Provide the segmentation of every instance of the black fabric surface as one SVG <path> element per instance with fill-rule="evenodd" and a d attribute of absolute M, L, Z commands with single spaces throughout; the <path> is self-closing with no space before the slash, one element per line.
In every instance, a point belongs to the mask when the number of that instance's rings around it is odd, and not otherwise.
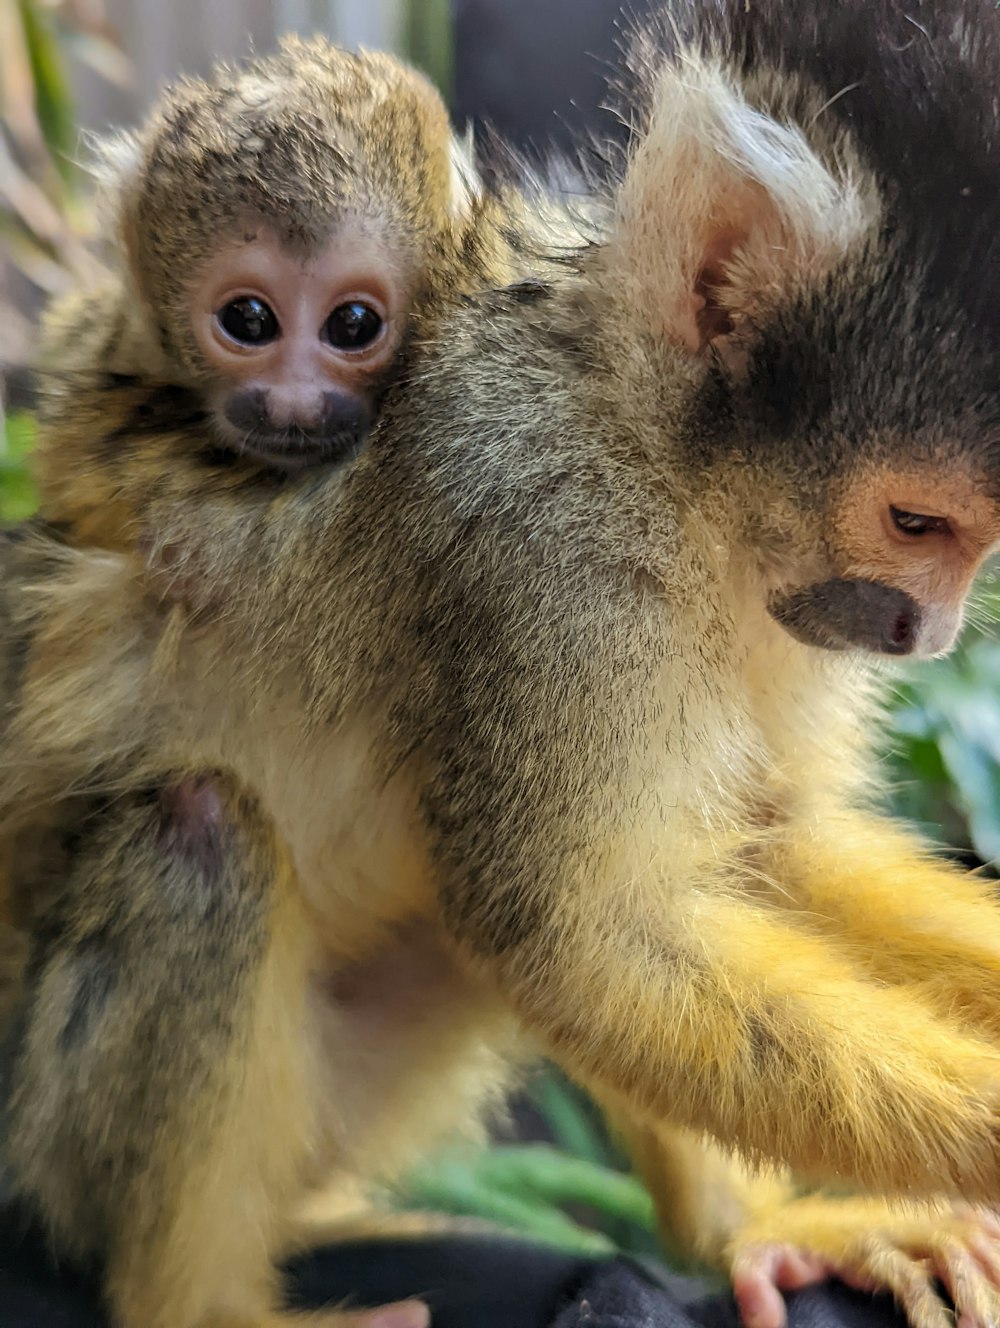
<path fill-rule="evenodd" d="M 695 1281 L 620 1259 L 600 1265 L 577 1288 L 571 1303 L 562 1309 L 551 1328 L 738 1328 L 740 1322 L 732 1297 L 707 1290 Z M 831 1283 L 794 1293 L 788 1297 L 789 1328 L 904 1328 L 905 1321 L 896 1311 L 890 1298 L 861 1294 L 839 1284 Z"/>
<path fill-rule="evenodd" d="M 738 1319 L 731 1297 L 714 1293 L 696 1280 L 679 1277 L 645 1261 L 581 1259 L 507 1237 L 456 1237 L 342 1244 L 315 1252 L 289 1265 L 289 1292 L 297 1308 L 318 1308 L 348 1300 L 360 1307 L 418 1295 L 432 1307 L 434 1328 L 738 1328 Z M 0 1328 L 108 1328 L 91 1281 L 77 1270 L 53 1265 L 39 1236 L 12 1211 L 0 1212 Z M 901 1328 L 890 1301 L 866 1296 L 833 1284 L 797 1293 L 789 1301 L 790 1328 Z"/>

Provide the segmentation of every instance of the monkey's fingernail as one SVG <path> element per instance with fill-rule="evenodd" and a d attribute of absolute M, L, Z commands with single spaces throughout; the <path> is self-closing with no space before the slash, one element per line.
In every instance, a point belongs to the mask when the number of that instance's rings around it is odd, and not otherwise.
<path fill-rule="evenodd" d="M 431 1317 L 429 1307 L 420 1301 L 406 1301 L 397 1304 L 381 1307 L 365 1320 L 367 1328 L 429 1328 Z"/>

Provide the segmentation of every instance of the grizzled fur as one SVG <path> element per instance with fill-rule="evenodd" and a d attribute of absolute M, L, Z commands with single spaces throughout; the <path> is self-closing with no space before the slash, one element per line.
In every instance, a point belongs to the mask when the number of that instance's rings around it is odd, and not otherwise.
<path fill-rule="evenodd" d="M 13 825 L 25 803 L 108 773 L 142 791 L 165 772 L 203 791 L 202 771 L 225 771 L 254 797 L 231 815 L 274 864 L 266 955 L 258 921 L 220 933 L 219 985 L 199 969 L 186 1007 L 163 1009 L 164 1037 L 123 1048 L 107 1008 L 158 988 L 165 965 L 184 962 L 148 922 L 103 1002 L 88 1000 L 69 1066 L 58 1050 L 62 1007 L 32 1006 L 7 1162 L 17 1184 L 72 1249 L 91 1233 L 50 1196 L 87 1192 L 92 1152 L 53 1146 L 30 1127 L 40 1105 L 70 1093 L 84 1142 L 106 1103 L 77 1090 L 81 1064 L 131 1063 L 138 1096 L 162 1079 L 165 1048 L 213 1025 L 229 1052 L 218 1085 L 189 1103 L 166 1096 L 163 1118 L 118 1113 L 123 1177 L 142 1153 L 170 1202 L 141 1193 L 143 1248 L 120 1231 L 110 1243 L 109 1296 L 128 1328 L 273 1324 L 265 1264 L 284 1245 L 290 1196 L 327 1164 L 341 1200 L 476 1116 L 522 1032 L 590 1086 L 621 1122 L 659 1199 L 693 1249 L 738 1272 L 759 1242 L 814 1252 L 828 1266 L 896 1290 L 920 1328 L 944 1322 L 929 1276 L 937 1268 L 978 1324 L 997 1318 L 997 1288 L 969 1252 L 998 1234 L 986 1217 L 953 1212 L 950 1196 L 995 1203 L 1000 1189 L 1000 921 L 986 885 L 936 861 L 912 837 L 865 809 L 876 678 L 867 656 L 907 641 L 926 653 L 947 648 L 973 573 L 1000 535 L 997 440 L 1000 345 L 974 281 L 992 282 L 996 229 L 983 162 L 996 133 L 996 11 L 972 0 L 944 0 L 899 42 L 896 7 L 853 0 L 813 20 L 796 4 L 683 8 L 673 47 L 637 46 L 646 110 L 599 239 L 490 293 L 433 299 L 367 448 L 349 465 L 269 490 L 223 487 L 192 508 L 192 463 L 165 432 L 161 475 L 122 475 L 123 497 L 148 523 L 148 566 L 76 552 L 23 598 L 35 621 L 29 692 L 11 723 L 0 805 Z M 151 914 L 203 919 L 207 889 L 240 894 L 232 862 L 199 892 L 179 889 L 177 871 L 205 872 L 188 834 L 168 836 L 170 892 L 150 870 L 149 832 L 116 855 Z M 900 1215 L 882 1199 L 796 1201 L 782 1181 L 754 1180 L 702 1140 L 752 1159 L 926 1203 Z M 909 538 L 888 517 L 917 491 L 910 515 L 953 518 L 961 538 Z M 983 189 L 982 213 L 939 193 L 941 173 Z M 260 862 L 247 852 L 246 903 L 260 905 Z M 108 857 L 85 889 L 116 897 Z M 952 156 L 947 167 L 925 155 L 929 125 Z M 174 599 L 155 641 L 156 592 Z M 249 1310 L 233 1289 L 253 1283 L 261 1293 Z M 846 87 L 864 74 L 856 120 Z M 157 806 L 202 807 L 201 791 Z M 220 1019 L 219 992 L 238 1004 Z"/>

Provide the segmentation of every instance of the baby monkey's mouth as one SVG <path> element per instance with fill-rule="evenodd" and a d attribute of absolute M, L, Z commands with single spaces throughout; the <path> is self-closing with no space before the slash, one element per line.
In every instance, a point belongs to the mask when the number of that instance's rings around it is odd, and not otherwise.
<path fill-rule="evenodd" d="M 293 426 L 281 429 L 257 428 L 236 439 L 227 436 L 226 443 L 241 456 L 273 470 L 295 473 L 313 466 L 343 464 L 355 458 L 362 449 L 368 429 L 308 430 Z"/>
<path fill-rule="evenodd" d="M 364 444 L 372 425 L 373 411 L 368 399 L 357 394 L 337 391 L 303 394 L 299 401 L 276 408 L 271 391 L 246 387 L 212 403 L 216 437 L 230 454 L 281 473 L 294 474 L 310 467 L 345 464 L 356 457 Z"/>

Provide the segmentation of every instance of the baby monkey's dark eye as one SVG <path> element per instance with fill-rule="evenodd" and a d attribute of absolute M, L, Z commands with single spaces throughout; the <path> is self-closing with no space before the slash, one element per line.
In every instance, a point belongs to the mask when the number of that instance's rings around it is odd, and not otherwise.
<path fill-rule="evenodd" d="M 226 333 L 237 342 L 250 345 L 261 345 L 274 340 L 279 332 L 278 320 L 268 305 L 255 297 L 245 296 L 231 301 L 216 313 L 217 321 Z"/>
<path fill-rule="evenodd" d="M 383 321 L 379 314 L 369 306 L 359 301 L 352 301 L 337 307 L 330 315 L 325 324 L 326 335 L 331 345 L 339 349 L 356 350 L 365 348 L 377 338 L 383 327 Z"/>
<path fill-rule="evenodd" d="M 906 534 L 916 536 L 932 533 L 948 533 L 950 529 L 946 518 L 909 512 L 890 505 L 890 510 L 893 522 L 897 529 Z"/>

